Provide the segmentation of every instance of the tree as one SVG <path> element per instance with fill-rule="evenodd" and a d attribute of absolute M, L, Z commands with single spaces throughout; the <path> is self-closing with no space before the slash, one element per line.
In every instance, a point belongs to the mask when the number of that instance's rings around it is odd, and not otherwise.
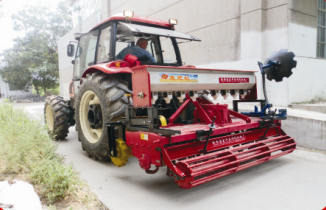
<path fill-rule="evenodd" d="M 4 52 L 3 59 L 5 66 L 0 69 L 0 74 L 5 81 L 11 83 L 19 83 L 21 87 L 27 87 L 31 82 L 37 91 L 41 88 L 46 92 L 46 89 L 53 88 L 58 85 L 59 70 L 58 69 L 58 63 L 57 42 L 59 38 L 67 33 L 71 29 L 72 21 L 70 15 L 71 13 L 64 3 L 62 2 L 58 4 L 57 8 L 54 12 L 47 5 L 30 6 L 14 15 L 11 17 L 14 21 L 14 30 L 16 30 L 24 33 L 24 36 L 15 38 L 13 48 Z M 18 78 L 19 74 L 24 76 L 22 78 Z"/>
<path fill-rule="evenodd" d="M 58 67 L 55 65 L 46 63 L 41 67 L 37 69 L 31 69 L 32 73 L 32 78 L 34 87 L 38 94 L 39 94 L 40 88 L 42 88 L 44 92 L 45 94 L 46 92 L 46 88 L 55 88 L 58 84 L 58 79 L 57 81 L 58 75 L 58 71 L 54 70 Z"/>
<path fill-rule="evenodd" d="M 14 48 L 6 50 L 3 55 L 3 59 L 5 62 L 2 68 L 0 73 L 2 77 L 3 80 L 12 86 L 14 86 L 19 89 L 22 90 L 26 90 L 30 84 L 31 80 L 31 74 L 29 71 L 27 63 L 29 63 L 29 59 L 28 61 L 25 56 L 23 51 L 16 47 L 14 47 Z"/>

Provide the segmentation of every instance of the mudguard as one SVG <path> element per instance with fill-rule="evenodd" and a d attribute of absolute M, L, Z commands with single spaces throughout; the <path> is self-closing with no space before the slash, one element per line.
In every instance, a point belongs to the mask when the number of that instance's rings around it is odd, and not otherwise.
<path fill-rule="evenodd" d="M 96 64 L 91 66 L 87 69 L 84 72 L 81 78 L 85 78 L 87 74 L 94 73 L 98 71 L 102 71 L 103 73 L 110 74 L 127 73 L 131 73 L 133 72 L 129 66 L 130 65 L 126 62 L 122 61 L 114 61 L 112 62 L 100 64 Z M 124 67 L 119 67 L 115 66 L 115 62 L 116 63 L 119 62 L 127 65 Z"/>

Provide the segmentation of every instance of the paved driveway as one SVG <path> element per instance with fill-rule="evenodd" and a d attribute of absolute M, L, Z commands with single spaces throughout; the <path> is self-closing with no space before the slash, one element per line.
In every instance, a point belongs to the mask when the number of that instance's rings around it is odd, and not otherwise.
<path fill-rule="evenodd" d="M 111 210 L 163 209 L 206 210 L 239 210 L 281 210 L 285 209 L 292 210 L 322 210 L 326 205 L 326 154 L 302 149 L 297 149 L 291 154 L 230 175 L 188 190 L 181 189 L 173 183 L 173 179 L 166 176 L 166 168 L 161 168 L 157 174 L 151 175 L 145 173 L 139 166 L 136 158 L 130 158 L 128 163 L 125 167 L 117 168 L 113 164 L 90 159 L 82 149 L 80 143 L 77 139 L 77 133 L 72 126 L 66 140 L 58 142 L 58 152 L 66 156 L 67 162 L 72 162 L 75 168 L 107 207 Z M 34 104 L 19 104 L 35 117 L 41 119 L 43 111 L 43 104 L 38 103 Z"/>

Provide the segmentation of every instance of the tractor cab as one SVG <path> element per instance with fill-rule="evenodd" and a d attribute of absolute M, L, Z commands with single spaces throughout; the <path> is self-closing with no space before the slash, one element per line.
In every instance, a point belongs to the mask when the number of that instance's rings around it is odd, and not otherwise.
<path fill-rule="evenodd" d="M 176 66 L 181 66 L 183 65 L 178 44 L 181 43 L 193 41 L 201 41 L 200 39 L 185 33 L 174 31 L 174 25 L 178 22 L 172 19 L 168 22 L 140 16 L 128 16 L 125 11 L 124 15 L 116 15 L 109 18 L 91 29 L 88 33 L 80 34 L 75 34 L 75 38 L 78 42 L 74 63 L 74 80 L 79 80 L 85 71 L 87 69 L 94 65 L 122 60 L 125 58 L 119 57 L 119 53 L 126 48 L 130 48 L 134 47 L 139 39 L 144 39 L 148 42 L 146 50 L 154 59 L 156 62 L 151 61 L 145 58 L 138 57 L 138 61 L 143 65 Z M 74 45 L 69 43 L 67 55 L 71 57 L 74 56 Z"/>

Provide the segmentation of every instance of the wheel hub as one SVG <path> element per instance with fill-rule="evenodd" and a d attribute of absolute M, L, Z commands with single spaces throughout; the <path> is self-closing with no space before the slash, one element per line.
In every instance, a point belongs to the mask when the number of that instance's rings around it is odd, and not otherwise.
<path fill-rule="evenodd" d="M 101 106 L 98 104 L 92 104 L 88 106 L 90 107 L 89 108 L 87 116 L 90 126 L 93 129 L 98 129 L 102 127 L 102 117 Z"/>
<path fill-rule="evenodd" d="M 54 121 L 52 109 L 50 105 L 47 105 L 46 108 L 46 116 L 45 114 L 46 123 L 48 127 L 49 130 L 52 131 L 54 130 Z"/>
<path fill-rule="evenodd" d="M 102 115 L 102 111 L 99 99 L 93 91 L 87 90 L 83 95 L 81 99 L 79 107 L 80 107 L 79 112 L 79 119 L 82 131 L 85 136 L 86 140 L 91 143 L 97 143 L 101 137 L 102 135 L 103 130 L 102 126 L 103 124 Z"/>

